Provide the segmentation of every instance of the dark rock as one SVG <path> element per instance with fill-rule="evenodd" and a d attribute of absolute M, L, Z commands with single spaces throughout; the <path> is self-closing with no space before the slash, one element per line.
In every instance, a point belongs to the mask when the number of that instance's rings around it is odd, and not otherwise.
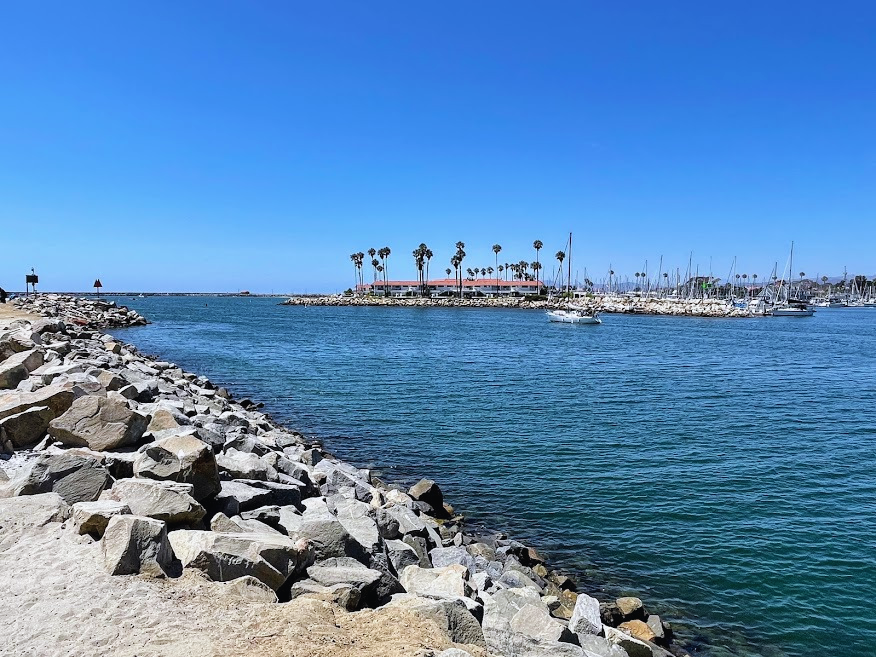
<path fill-rule="evenodd" d="M 408 494 L 413 500 L 427 504 L 431 509 L 436 517 L 443 518 L 448 516 L 444 507 L 443 493 L 434 481 L 427 479 L 423 479 L 409 489 Z"/>
<path fill-rule="evenodd" d="M 75 503 L 97 500 L 102 491 L 111 485 L 111 479 L 106 469 L 93 459 L 73 454 L 41 454 L 33 463 L 30 469 L 17 478 L 13 485 L 17 495 L 32 495 L 51 492 L 56 492 L 69 506 Z"/>

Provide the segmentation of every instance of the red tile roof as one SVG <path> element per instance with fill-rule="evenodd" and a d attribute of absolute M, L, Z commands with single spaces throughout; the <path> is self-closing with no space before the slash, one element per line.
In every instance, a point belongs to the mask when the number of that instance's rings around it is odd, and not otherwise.
<path fill-rule="evenodd" d="M 463 287 L 494 287 L 506 288 L 515 287 L 519 288 L 524 287 L 528 288 L 537 286 L 537 281 L 505 281 L 500 279 L 490 278 L 472 280 L 462 279 Z M 416 289 L 419 285 L 419 282 L 415 280 L 388 280 L 385 285 L 388 287 L 411 287 Z M 458 281 L 451 278 L 429 280 L 428 285 L 435 287 L 453 287 L 458 285 Z M 357 286 L 357 288 L 370 289 L 372 286 L 380 288 L 385 287 L 383 281 L 377 281 L 375 284 L 367 283 L 362 286 Z M 545 285 L 544 280 L 540 284 Z"/>

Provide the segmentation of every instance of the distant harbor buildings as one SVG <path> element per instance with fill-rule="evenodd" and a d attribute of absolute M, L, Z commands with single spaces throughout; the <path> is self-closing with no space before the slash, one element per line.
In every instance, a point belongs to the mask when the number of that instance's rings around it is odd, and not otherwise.
<path fill-rule="evenodd" d="M 534 296 L 539 294 L 539 286 L 544 290 L 544 282 L 521 280 L 508 281 L 492 278 L 481 278 L 479 279 L 463 279 L 461 283 L 462 295 L 466 297 Z M 424 287 L 419 280 L 396 280 L 378 281 L 373 283 L 356 285 L 356 294 L 372 294 L 380 296 L 405 297 L 420 296 Z M 437 298 L 460 296 L 460 281 L 450 278 L 428 281 L 425 286 L 429 291 L 428 297 Z"/>

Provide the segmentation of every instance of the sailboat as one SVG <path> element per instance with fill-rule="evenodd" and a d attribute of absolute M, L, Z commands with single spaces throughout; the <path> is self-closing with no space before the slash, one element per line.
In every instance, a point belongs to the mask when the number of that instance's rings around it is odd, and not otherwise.
<path fill-rule="evenodd" d="M 547 311 L 546 314 L 550 322 L 576 324 L 588 324 L 593 325 L 603 323 L 596 312 L 591 312 L 584 308 L 567 302 L 566 307 Z M 570 231 L 567 257 L 568 263 L 567 293 L 571 299 L 571 272 L 572 234 Z"/>
<path fill-rule="evenodd" d="M 790 283 L 793 272 L 793 249 L 794 245 L 792 241 L 789 263 L 789 273 L 787 285 L 782 284 L 776 296 L 776 301 L 771 310 L 770 314 L 775 317 L 810 317 L 814 315 L 815 309 L 808 307 L 805 301 L 792 299 Z M 781 299 L 783 291 L 784 293 L 784 300 Z"/>

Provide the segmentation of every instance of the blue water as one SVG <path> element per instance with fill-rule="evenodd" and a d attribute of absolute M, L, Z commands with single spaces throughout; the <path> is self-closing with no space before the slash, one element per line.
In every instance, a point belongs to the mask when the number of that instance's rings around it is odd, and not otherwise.
<path fill-rule="evenodd" d="M 543 549 L 554 564 L 579 574 L 584 588 L 604 597 L 634 593 L 672 622 L 684 645 L 697 655 L 876 655 L 876 630 L 869 605 L 876 586 L 876 479 L 873 442 L 876 437 L 876 309 L 821 309 L 813 319 L 773 318 L 722 320 L 607 315 L 597 327 L 549 324 L 541 313 L 515 310 L 282 307 L 272 299 L 152 298 L 123 301 L 152 319 L 152 326 L 115 332 L 142 349 L 209 377 L 237 394 L 262 401 L 274 418 L 320 438 L 335 454 L 404 482 L 426 475 L 439 481 L 448 499 L 473 522 L 497 528 Z"/>

